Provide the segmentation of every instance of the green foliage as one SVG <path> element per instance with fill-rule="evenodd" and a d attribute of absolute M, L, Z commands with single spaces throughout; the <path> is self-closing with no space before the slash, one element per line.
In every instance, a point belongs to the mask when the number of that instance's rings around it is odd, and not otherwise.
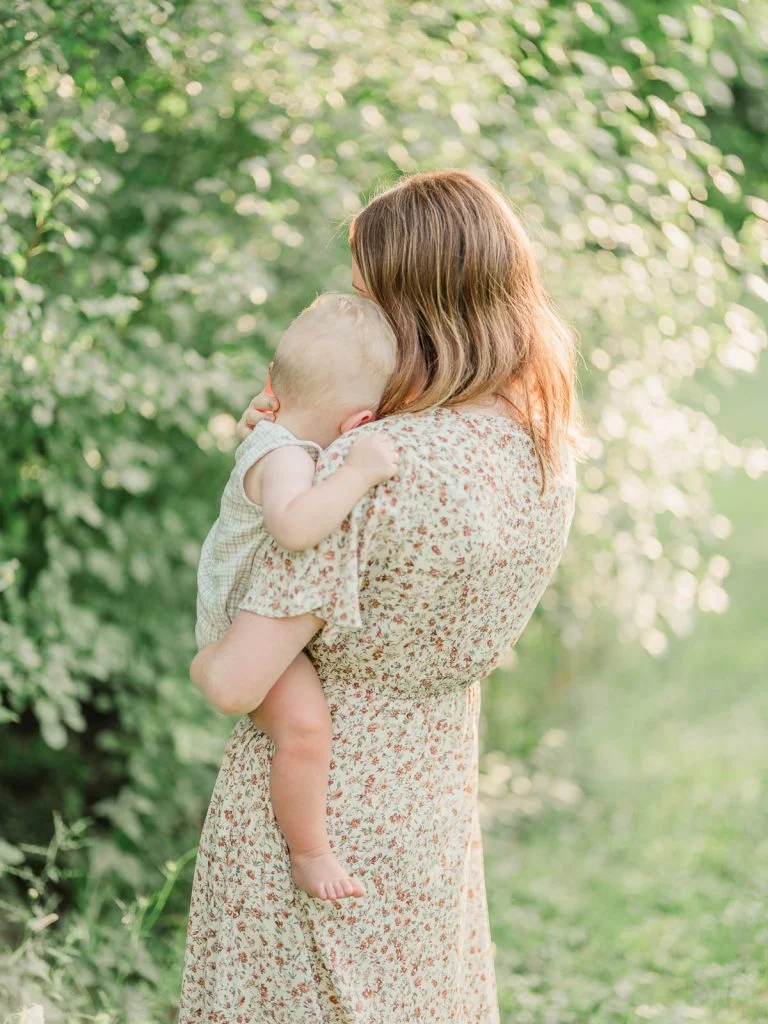
<path fill-rule="evenodd" d="M 370 0 L 326 6 L 301 0 L 263 5 L 198 0 L 113 2 L 20 0 L 2 19 L 0 110 L 0 292 L 3 304 L 0 400 L 5 431 L 0 463 L 0 722 L 5 732 L 0 768 L 18 787 L 0 800 L 7 841 L 0 855 L 18 873 L 23 843 L 48 844 L 52 806 L 70 823 L 88 814 L 98 825 L 87 847 L 67 855 L 90 883 L 57 881 L 51 904 L 85 915 L 97 883 L 128 905 L 165 885 L 162 865 L 193 845 L 227 724 L 214 720 L 184 679 L 192 647 L 195 563 L 226 472 L 236 415 L 256 388 L 279 330 L 319 289 L 350 286 L 343 226 L 372 190 L 410 170 L 455 165 L 478 169 L 501 184 L 522 212 L 541 252 L 547 282 L 583 339 L 583 398 L 592 435 L 570 556 L 536 623 L 543 647 L 591 648 L 603 611 L 612 615 L 619 635 L 660 654 L 670 634 L 689 630 L 695 609 L 723 611 L 728 561 L 715 548 L 730 526 L 712 507 L 708 480 L 724 466 L 742 466 L 754 477 L 767 468 L 764 448 L 734 446 L 716 429 L 710 382 L 754 369 L 767 336 L 756 312 L 768 295 L 762 272 L 768 251 L 765 148 L 766 4 L 690 4 L 556 3 L 472 0 L 404 5 Z M 111 983 L 86 984 L 67 1012 L 115 1010 L 126 977 L 104 960 Z M 123 1011 L 126 1020 L 146 1020 L 147 1008 Z"/>
<path fill-rule="evenodd" d="M 196 846 L 162 867 L 163 883 L 159 890 L 126 900 L 115 897 L 114 886 L 96 871 L 85 871 L 73 856 L 87 845 L 88 821 L 82 820 L 68 827 L 55 815 L 53 837 L 45 848 L 23 843 L 21 850 L 0 847 L 0 870 L 9 873 L 25 886 L 28 898 L 27 908 L 14 901 L 1 903 L 7 929 L 16 948 L 0 955 L 0 1006 L 40 1007 L 47 1020 L 61 1019 L 61 1009 L 66 1010 L 65 1020 L 86 1018 L 107 1024 L 116 1017 L 134 1020 L 156 1019 L 163 1014 L 170 986 L 164 976 L 172 956 L 178 969 L 182 956 L 183 928 L 176 926 L 177 941 L 169 946 L 167 937 L 158 940 L 156 925 L 177 885 L 196 853 Z M 60 914 L 62 884 L 79 888 L 85 912 Z M 95 1005 L 101 1010 L 94 1018 L 85 1012 Z"/>

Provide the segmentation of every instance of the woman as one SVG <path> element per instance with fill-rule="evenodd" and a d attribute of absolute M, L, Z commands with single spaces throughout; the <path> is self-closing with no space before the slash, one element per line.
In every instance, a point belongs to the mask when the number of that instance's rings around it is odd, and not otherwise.
<path fill-rule="evenodd" d="M 365 883 L 366 897 L 341 901 L 315 901 L 291 885 L 288 855 L 272 814 L 268 792 L 270 742 L 246 716 L 237 724 L 227 749 L 201 838 L 191 909 L 180 1022 L 300 1024 L 493 1024 L 499 1020 L 487 914 L 477 802 L 477 733 L 481 680 L 520 635 L 560 560 L 572 516 L 575 484 L 568 440 L 574 410 L 572 341 L 546 299 L 526 234 L 501 195 L 467 172 L 448 171 L 410 176 L 371 201 L 350 226 L 354 287 L 380 304 L 398 335 L 398 363 L 377 422 L 359 429 L 386 432 L 402 452 L 399 476 L 368 494 L 332 538 L 297 556 L 276 548 L 254 569 L 252 589 L 224 641 L 197 656 L 192 678 L 217 708 L 236 715 L 253 711 L 296 654 L 306 647 L 324 684 L 335 727 L 328 804 L 329 829 L 347 866 Z M 335 469 L 352 441 L 346 434 L 321 454 L 319 476 Z"/>

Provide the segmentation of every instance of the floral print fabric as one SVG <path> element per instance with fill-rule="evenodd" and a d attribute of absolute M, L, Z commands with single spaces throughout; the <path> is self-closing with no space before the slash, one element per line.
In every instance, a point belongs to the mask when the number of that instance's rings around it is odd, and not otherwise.
<path fill-rule="evenodd" d="M 333 748 L 327 810 L 333 849 L 367 887 L 365 898 L 328 902 L 310 898 L 292 885 L 288 855 L 269 801 L 269 764 L 273 744 L 246 717 L 237 724 L 228 745 L 203 830 L 193 888 L 180 1024 L 495 1024 L 499 1021 L 485 891 L 477 801 L 479 682 L 520 635 L 560 560 L 572 517 L 575 485 L 572 471 L 549 482 L 543 496 L 533 442 L 518 425 L 502 417 L 441 409 L 387 418 L 360 430 L 387 432 L 402 453 L 399 476 L 369 493 L 334 534 L 312 550 L 297 554 L 270 545 L 240 606 L 268 617 L 314 612 L 327 623 L 307 649 L 322 679 L 333 721 Z M 339 467 L 353 439 L 346 435 L 319 457 L 318 478 Z"/>

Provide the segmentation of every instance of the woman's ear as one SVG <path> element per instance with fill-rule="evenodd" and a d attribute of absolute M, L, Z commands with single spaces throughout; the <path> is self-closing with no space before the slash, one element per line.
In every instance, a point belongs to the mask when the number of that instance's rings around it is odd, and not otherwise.
<path fill-rule="evenodd" d="M 344 419 L 340 425 L 340 433 L 343 434 L 364 424 L 371 422 L 375 419 L 375 413 L 369 409 L 364 409 L 350 415 Z"/>

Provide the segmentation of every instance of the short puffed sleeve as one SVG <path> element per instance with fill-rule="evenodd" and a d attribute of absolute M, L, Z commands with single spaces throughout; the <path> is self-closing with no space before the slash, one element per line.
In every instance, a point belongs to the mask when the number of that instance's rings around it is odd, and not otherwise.
<path fill-rule="evenodd" d="M 240 604 L 241 609 L 272 618 L 289 617 L 310 612 L 325 621 L 321 636 L 331 642 L 342 630 L 362 629 L 364 606 L 361 602 L 361 580 L 365 572 L 379 564 L 386 564 L 400 542 L 403 495 L 403 454 L 398 477 L 372 488 L 358 503 L 338 528 L 315 547 L 299 552 L 288 552 L 271 539 L 253 565 L 249 586 Z M 341 466 L 353 442 L 366 432 L 382 429 L 382 421 L 341 437 L 321 454 L 318 461 L 315 479 L 322 480 Z"/>

